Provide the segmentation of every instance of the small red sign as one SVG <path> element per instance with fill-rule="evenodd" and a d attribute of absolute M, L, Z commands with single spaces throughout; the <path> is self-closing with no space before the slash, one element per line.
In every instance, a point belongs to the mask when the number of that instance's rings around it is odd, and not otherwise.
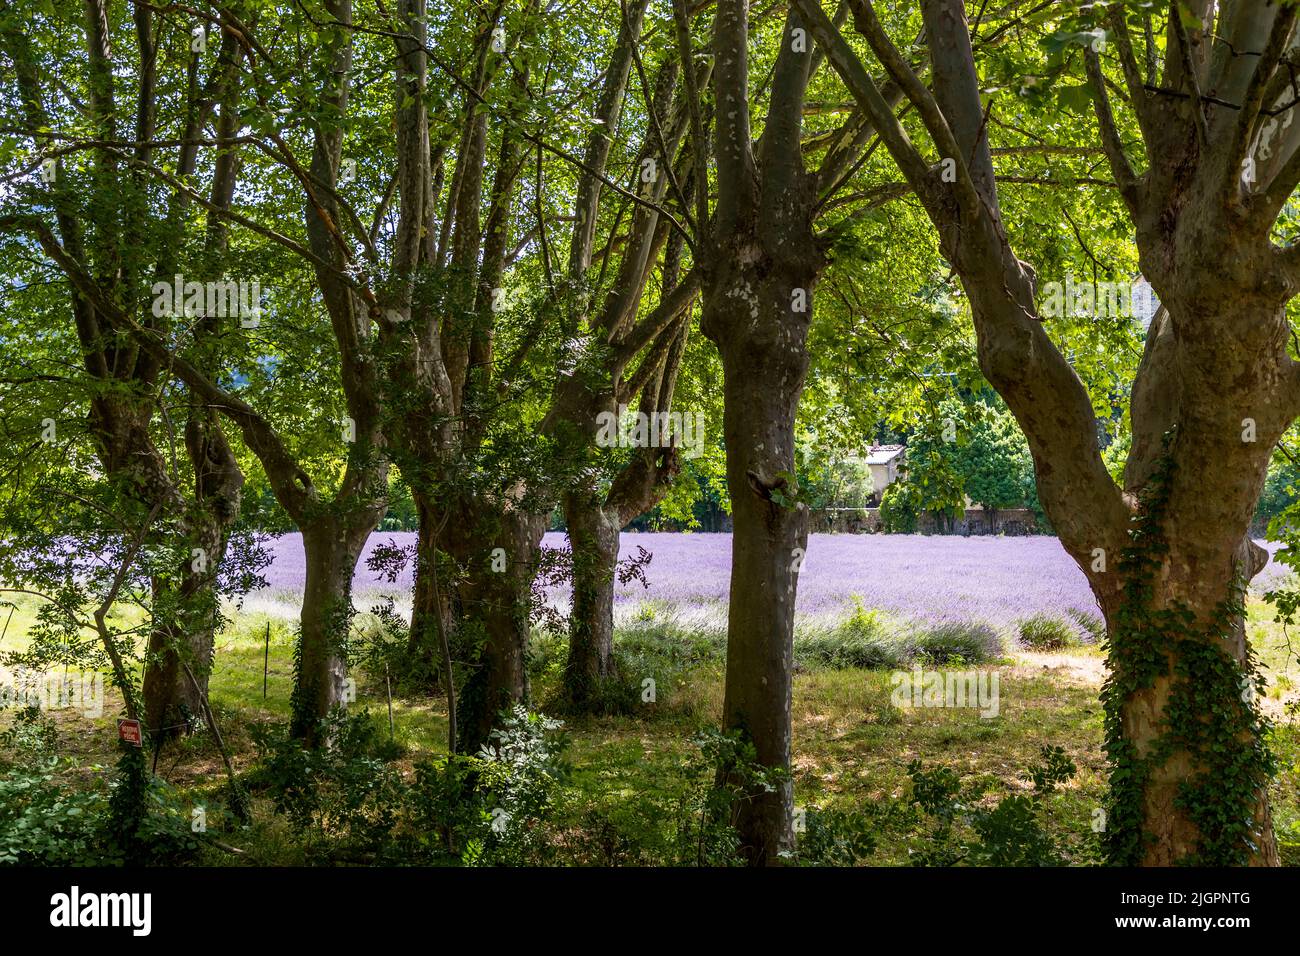
<path fill-rule="evenodd" d="M 137 747 L 142 747 L 142 738 L 141 725 L 138 720 L 130 719 L 119 719 L 118 726 L 119 739 Z"/>

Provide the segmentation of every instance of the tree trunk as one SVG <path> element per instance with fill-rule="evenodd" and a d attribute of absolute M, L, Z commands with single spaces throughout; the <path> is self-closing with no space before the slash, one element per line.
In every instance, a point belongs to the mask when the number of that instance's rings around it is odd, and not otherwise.
<path fill-rule="evenodd" d="M 189 731 L 202 712 L 199 693 L 185 676 L 181 663 L 182 659 L 209 664 L 212 656 L 213 636 L 211 629 L 194 633 L 188 637 L 176 627 L 159 621 L 151 630 L 143 679 L 143 697 L 146 725 L 150 734 L 170 738 Z M 153 605 L 156 609 L 169 603 L 166 585 L 156 579 L 153 585 Z M 202 671 L 194 670 L 202 692 L 206 694 L 209 666 Z"/>
<path fill-rule="evenodd" d="M 193 569 L 193 561 L 187 557 L 179 589 L 160 577 L 155 577 L 152 586 L 152 605 L 155 622 L 150 634 L 143 678 L 143 697 L 146 725 L 151 733 L 161 734 L 165 739 L 188 733 L 203 714 L 202 698 L 207 694 L 214 652 L 214 641 L 219 598 L 215 585 L 216 568 L 200 572 Z M 218 566 L 224 558 L 224 532 L 221 552 L 212 556 Z M 189 665 L 196 681 L 191 681 L 185 671 L 185 664 Z"/>
<path fill-rule="evenodd" d="M 193 717 L 201 717 L 213 660 L 214 638 L 220 614 L 217 575 L 225 559 L 230 530 L 239 516 L 244 476 L 212 410 L 194 409 L 186 425 L 185 440 L 195 475 L 195 496 L 190 523 L 190 553 L 183 557 L 178 592 L 167 596 L 167 584 L 159 578 L 153 579 L 153 612 L 171 618 L 158 623 L 151 632 L 143 682 L 143 695 L 147 727 L 168 737 L 189 729 Z M 188 664 L 195 681 L 187 675 L 184 664 Z"/>
<path fill-rule="evenodd" d="M 1118 861 L 1147 866 L 1170 866 L 1190 863 L 1222 865 L 1229 861 L 1269 866 L 1280 865 L 1267 793 L 1268 778 L 1255 761 L 1264 753 L 1262 738 L 1251 729 L 1257 727 L 1253 688 L 1242 679 L 1251 669 L 1243 607 L 1227 598 L 1264 564 L 1259 547 L 1243 538 L 1237 556 L 1244 574 L 1238 583 L 1235 568 L 1216 574 L 1205 568 L 1192 576 L 1164 573 L 1153 587 L 1150 612 L 1139 618 L 1146 626 L 1138 635 L 1120 607 L 1106 614 L 1113 652 L 1110 656 L 1114 684 L 1124 689 L 1117 706 L 1122 743 L 1111 756 L 1125 773 L 1113 775 L 1112 813 L 1134 812 L 1134 818 L 1114 821 L 1112 845 Z M 1225 791 L 1240 787 L 1247 791 L 1244 805 L 1254 807 L 1247 819 L 1220 812 Z M 1185 609 L 1190 614 L 1184 625 L 1163 623 L 1160 612 Z M 1136 658 L 1124 652 L 1141 640 L 1156 654 Z M 1149 768 L 1146 773 L 1130 774 L 1132 767 Z"/>
<path fill-rule="evenodd" d="M 570 704 L 575 710 L 586 711 L 600 705 L 604 681 L 614 674 L 613 649 L 613 602 L 621 525 L 616 509 L 606 508 L 586 494 L 566 495 L 564 506 L 573 563 L 573 578 L 569 652 L 565 675 L 565 690 Z"/>
<path fill-rule="evenodd" d="M 1275 369 L 1263 357 L 1284 354 L 1285 343 L 1267 338 L 1277 323 L 1257 322 L 1252 341 L 1241 341 L 1238 348 L 1195 349 L 1177 339 L 1179 325 L 1164 307 L 1152 322 L 1130 405 L 1135 441 L 1125 468 L 1125 490 L 1140 498 L 1138 531 L 1130 535 L 1135 557 L 1155 560 L 1145 568 L 1130 557 L 1119 569 L 1124 591 L 1122 599 L 1108 601 L 1094 579 L 1107 621 L 1113 679 L 1107 688 L 1108 752 L 1112 762 L 1112 817 L 1106 831 L 1113 861 L 1130 864 L 1277 865 L 1279 861 L 1266 790 L 1272 770 L 1252 684 L 1254 669 L 1244 618 L 1244 588 L 1267 562 L 1267 554 L 1249 539 L 1248 526 L 1266 476 L 1271 449 L 1289 421 Z M 1244 311 L 1268 316 L 1270 305 L 1254 303 L 1248 287 L 1224 294 L 1197 288 L 1185 297 L 1166 293 L 1167 305 L 1185 324 Z M 1203 463 L 1213 459 L 1228 477 L 1211 497 L 1205 494 Z"/>
<path fill-rule="evenodd" d="M 819 188 L 804 168 L 800 144 L 804 98 L 812 57 L 794 43 L 782 44 L 772 75 L 769 105 L 758 157 L 752 152 L 748 73 L 748 6 L 741 0 L 720 0 L 716 7 L 714 33 L 716 117 L 714 143 L 718 190 L 713 222 L 714 241 L 707 267 L 701 329 L 718 347 L 724 371 L 724 434 L 733 526 L 724 722 L 753 743 L 759 764 L 779 774 L 790 767 L 793 621 L 797 580 L 806 546 L 810 513 L 798 497 L 794 450 L 794 422 L 808 364 L 807 341 L 814 285 L 826 261 L 811 227 Z M 787 779 L 772 789 L 754 788 L 736 805 L 735 822 L 743 853 L 751 865 L 776 865 L 792 846 L 792 783 Z M 788 36 L 803 25 L 792 9 L 785 20 Z"/>
<path fill-rule="evenodd" d="M 592 486 L 577 489 L 565 494 L 564 505 L 573 561 L 572 606 L 570 612 L 570 649 L 564 684 L 571 708 L 580 711 L 598 711 L 602 706 L 604 682 L 615 675 L 613 652 L 613 605 L 621 529 L 634 519 L 655 506 L 667 493 L 671 480 L 679 471 L 678 450 L 671 447 L 640 447 L 617 473 L 603 501 Z M 657 394 L 642 393 L 642 413 L 663 414 L 670 406 L 682 340 L 665 366 Z"/>
<path fill-rule="evenodd" d="M 468 566 L 461 589 L 461 618 L 455 631 L 459 656 L 472 662 L 469 675 L 457 699 L 458 752 L 474 754 L 487 742 L 501 712 L 515 703 L 527 703 L 529 690 L 526 660 L 530 629 L 530 593 L 546 517 L 530 514 L 525 510 L 508 507 L 484 520 L 495 524 L 495 533 L 483 537 L 489 545 L 469 551 Z"/>
<path fill-rule="evenodd" d="M 300 621 L 291 730 L 292 735 L 313 745 L 321 743 L 320 722 L 334 707 L 344 704 L 347 681 L 347 641 L 352 614 L 351 589 L 356 563 L 370 529 L 341 529 L 336 521 L 326 518 L 302 529 L 306 556 L 306 579 Z"/>
<path fill-rule="evenodd" d="M 810 300 L 815 269 L 767 271 L 749 267 L 724 278 L 706 299 L 702 329 L 719 344 L 724 373 L 724 432 L 733 524 L 724 721 L 727 728 L 740 731 L 753 743 L 759 764 L 784 770 L 790 767 L 793 621 L 798 574 L 806 550 L 809 516 L 806 504 L 794 502 L 794 423 L 808 362 L 806 347 L 808 315 L 789 311 L 793 289 L 802 289 Z M 772 791 L 752 792 L 737 805 L 733 819 L 750 865 L 775 865 L 792 846 L 792 784 L 787 780 Z"/>
<path fill-rule="evenodd" d="M 437 681 L 441 676 L 442 665 L 439 644 L 439 617 L 443 629 L 450 629 L 452 625 L 451 591 L 446 581 L 437 587 L 432 571 L 439 554 L 443 549 L 438 528 L 447 520 L 422 493 L 413 493 L 418 515 L 418 523 L 411 626 L 408 650 L 413 660 L 418 660 Z"/>

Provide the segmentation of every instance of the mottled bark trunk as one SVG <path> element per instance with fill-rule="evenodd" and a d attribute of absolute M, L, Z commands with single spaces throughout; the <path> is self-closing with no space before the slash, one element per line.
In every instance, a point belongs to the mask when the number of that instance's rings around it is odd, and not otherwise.
<path fill-rule="evenodd" d="M 485 539 L 488 546 L 472 551 L 460 592 L 461 617 L 455 630 L 459 656 L 471 661 L 468 677 L 457 699 L 458 752 L 475 754 L 487 741 L 502 711 L 516 703 L 527 703 L 529 690 L 526 662 L 530 628 L 530 591 L 546 519 L 510 507 L 485 519 L 494 529 Z"/>
<path fill-rule="evenodd" d="M 1218 724 L 1249 722 L 1256 703 L 1252 690 L 1232 682 L 1225 687 L 1204 664 L 1223 654 L 1241 668 L 1248 663 L 1248 641 L 1244 617 L 1239 608 L 1225 612 L 1224 606 L 1234 587 L 1251 577 L 1267 560 L 1258 547 L 1243 537 L 1233 563 L 1217 573 L 1203 567 L 1192 576 L 1179 572 L 1161 574 L 1152 592 L 1151 607 L 1156 610 L 1180 608 L 1190 612 L 1189 628 L 1198 633 L 1194 645 L 1172 647 L 1154 627 L 1151 650 L 1160 664 L 1157 677 L 1136 681 L 1143 686 L 1125 694 L 1119 708 L 1123 740 L 1140 760 L 1148 760 L 1157 748 L 1166 756 L 1157 757 L 1136 798 L 1140 811 L 1141 843 L 1137 861 L 1146 866 L 1171 866 L 1202 858 L 1201 854 L 1245 844 L 1250 865 L 1275 866 L 1280 864 L 1265 780 L 1259 780 L 1249 832 L 1243 838 L 1231 835 L 1239 821 L 1228 817 L 1197 820 L 1188 803 L 1189 786 L 1212 790 L 1239 782 L 1230 771 L 1254 744 L 1247 733 L 1235 737 L 1241 753 L 1193 754 L 1175 740 L 1170 745 L 1171 722 L 1178 721 L 1179 699 L 1190 694 L 1215 713 L 1205 718 Z M 1115 681 L 1122 685 L 1131 680 L 1140 664 L 1123 655 L 1110 655 Z M 1112 638 L 1126 623 L 1119 608 L 1110 608 L 1106 616 Z M 1124 781 L 1113 782 L 1122 796 Z M 1170 565 L 1181 564 L 1174 552 Z"/>
<path fill-rule="evenodd" d="M 788 771 L 790 764 L 793 619 L 797 581 L 808 534 L 808 508 L 797 500 L 794 453 L 794 422 L 808 364 L 807 340 L 814 284 L 826 262 L 812 230 L 818 187 L 803 167 L 800 145 L 803 106 L 811 59 L 797 44 L 782 44 L 772 75 L 770 100 L 758 157 L 752 151 L 748 71 L 748 7 L 742 0 L 720 0 L 716 7 L 714 32 L 716 119 L 714 151 L 718 189 L 700 330 L 718 345 L 724 372 L 724 434 L 733 525 L 724 722 L 753 742 L 759 763 L 775 771 Z M 754 788 L 736 806 L 735 821 L 743 852 L 751 865 L 776 865 L 792 846 L 792 783 L 788 780 L 771 789 Z M 792 10 L 785 21 L 788 35 L 803 25 Z"/>
<path fill-rule="evenodd" d="M 733 526 L 724 723 L 727 728 L 741 731 L 755 746 L 758 761 L 767 768 L 790 768 L 793 622 L 798 575 L 806 549 L 809 517 L 807 506 L 795 501 L 794 423 L 808 362 L 806 349 L 807 315 L 791 312 L 792 290 L 799 289 L 810 299 L 815 273 L 744 270 L 719 284 L 705 303 L 703 330 L 718 343 L 724 371 L 724 433 L 733 510 Z M 770 791 L 751 792 L 736 805 L 734 819 L 746 859 L 753 865 L 778 865 L 782 853 L 792 849 L 792 785 L 789 780 Z"/>
<path fill-rule="evenodd" d="M 564 506 L 573 563 L 573 578 L 569 652 L 565 675 L 565 689 L 570 705 L 576 710 L 586 710 L 599 705 L 604 682 L 614 674 L 613 647 L 613 602 L 621 523 L 616 510 L 605 507 L 588 495 L 566 495 Z"/>
<path fill-rule="evenodd" d="M 299 628 L 291 734 L 312 744 L 321 743 L 320 722 L 334 707 L 344 704 L 347 681 L 347 640 L 352 613 L 351 590 L 356 562 L 370 529 L 341 529 L 335 521 L 323 519 L 302 530 L 306 558 L 306 576 Z"/>
<path fill-rule="evenodd" d="M 1134 537 L 1140 554 L 1157 559 L 1149 572 L 1122 565 L 1119 575 L 1131 594 L 1136 583 L 1151 589 L 1138 621 L 1145 628 L 1137 656 L 1123 646 L 1128 607 L 1116 601 L 1102 602 L 1113 641 L 1109 662 L 1124 696 L 1118 702 L 1120 739 L 1141 759 L 1162 752 L 1133 799 L 1142 812 L 1127 824 L 1144 842 L 1126 858 L 1147 865 L 1170 865 L 1189 859 L 1223 863 L 1242 858 L 1257 866 L 1279 864 L 1260 752 L 1264 742 L 1251 732 L 1258 704 L 1251 689 L 1238 686 L 1249 672 L 1250 656 L 1242 602 L 1235 596 L 1265 565 L 1268 555 L 1249 539 L 1248 530 L 1275 442 L 1290 421 L 1282 356 L 1286 347 L 1276 305 L 1243 282 L 1234 288 L 1190 288 L 1152 270 L 1162 282 L 1166 305 L 1151 323 L 1131 402 L 1134 442 L 1126 465 L 1125 487 L 1133 495 L 1160 492 L 1155 508 L 1160 516 L 1158 549 Z M 1198 323 L 1227 323 L 1243 313 L 1261 316 L 1236 343 L 1206 349 L 1178 334 Z M 1209 747 L 1198 736 L 1193 747 L 1172 735 L 1188 736 L 1180 702 L 1191 693 L 1198 719 L 1210 727 L 1234 728 Z M 1187 623 L 1173 630 L 1184 642 L 1172 643 L 1156 617 L 1167 610 L 1184 612 Z M 1228 477 L 1206 496 L 1204 461 L 1215 460 Z M 1208 797 L 1212 803 L 1230 801 L 1246 809 L 1209 815 L 1194 808 Z M 1153 678 L 1142 679 L 1143 655 L 1152 655 L 1161 665 Z M 1113 775 L 1112 784 L 1120 793 L 1130 774 Z M 1116 847 L 1132 847 L 1132 835 L 1120 832 Z M 1239 827 L 1248 812 L 1254 824 L 1244 833 Z M 1234 800 L 1229 794 L 1238 784 L 1245 788 Z M 1221 264 L 1233 259 L 1220 249 Z M 1229 658 L 1234 665 L 1214 667 Z"/>

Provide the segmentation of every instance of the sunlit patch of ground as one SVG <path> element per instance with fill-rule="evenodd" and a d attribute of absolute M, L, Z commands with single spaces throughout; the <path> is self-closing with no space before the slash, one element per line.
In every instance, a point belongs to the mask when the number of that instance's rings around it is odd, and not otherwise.
<path fill-rule="evenodd" d="M 1016 653 L 1016 666 L 1010 671 L 1016 678 L 1030 678 L 1048 673 L 1056 680 L 1076 683 L 1083 686 L 1099 690 L 1108 672 L 1103 657 L 1094 649 L 1076 648 L 1068 652 L 1037 652 L 1021 651 Z"/>

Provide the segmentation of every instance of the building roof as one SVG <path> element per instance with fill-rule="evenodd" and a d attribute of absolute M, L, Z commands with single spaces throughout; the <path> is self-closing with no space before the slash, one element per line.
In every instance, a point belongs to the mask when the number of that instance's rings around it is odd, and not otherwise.
<path fill-rule="evenodd" d="M 905 450 L 905 446 L 900 444 L 871 446 L 864 459 L 868 465 L 884 465 L 895 459 Z"/>

